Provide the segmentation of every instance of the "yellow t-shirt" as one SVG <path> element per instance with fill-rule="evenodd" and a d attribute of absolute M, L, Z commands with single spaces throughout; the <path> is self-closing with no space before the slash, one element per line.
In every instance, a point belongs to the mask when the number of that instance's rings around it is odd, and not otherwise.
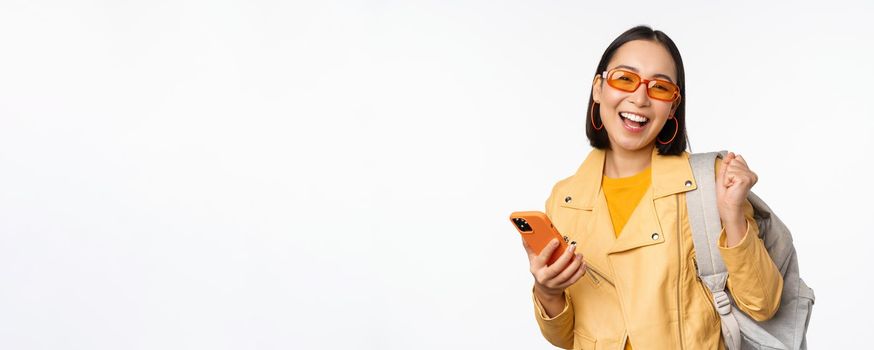
<path fill-rule="evenodd" d="M 628 177 L 620 178 L 610 178 L 605 175 L 602 179 L 602 188 L 604 192 L 614 229 L 617 239 L 626 223 L 651 183 L 651 167 L 648 167 L 637 174 Z"/>
<path fill-rule="evenodd" d="M 611 219 L 617 239 L 628 220 L 649 187 L 651 183 L 651 167 L 648 167 L 637 174 L 628 177 L 620 178 L 610 178 L 605 175 L 602 179 L 602 186 L 606 199 Z M 626 350 L 632 350 L 630 339 L 626 343 Z"/>

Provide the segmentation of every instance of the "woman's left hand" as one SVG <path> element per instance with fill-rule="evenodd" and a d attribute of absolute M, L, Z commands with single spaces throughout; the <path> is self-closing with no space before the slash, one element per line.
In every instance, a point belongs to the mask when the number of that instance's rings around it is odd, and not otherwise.
<path fill-rule="evenodd" d="M 758 176 L 750 170 L 742 156 L 730 152 L 724 158 L 718 171 L 717 182 L 717 192 L 718 208 L 720 216 L 723 222 L 732 221 L 736 221 L 743 218 L 743 205 L 746 200 L 751 188 L 758 180 Z"/>

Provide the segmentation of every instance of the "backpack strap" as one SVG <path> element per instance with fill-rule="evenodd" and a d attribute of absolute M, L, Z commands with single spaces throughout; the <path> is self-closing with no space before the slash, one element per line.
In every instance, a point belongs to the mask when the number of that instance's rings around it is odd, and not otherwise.
<path fill-rule="evenodd" d="M 725 287 L 727 281 L 728 273 L 718 248 L 718 241 L 722 226 L 717 206 L 715 173 L 714 168 L 716 157 L 725 157 L 726 151 L 718 152 L 691 154 L 690 163 L 698 189 L 686 192 L 686 199 L 688 211 L 688 217 L 692 231 L 698 275 L 712 293 L 715 307 L 720 315 L 723 336 L 728 350 L 739 350 L 741 343 L 741 333 L 737 319 L 732 313 L 731 301 Z"/>

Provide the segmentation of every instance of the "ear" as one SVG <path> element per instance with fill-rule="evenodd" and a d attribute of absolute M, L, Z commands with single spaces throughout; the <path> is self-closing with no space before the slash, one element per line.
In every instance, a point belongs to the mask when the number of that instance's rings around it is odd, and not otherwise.
<path fill-rule="evenodd" d="M 600 75 L 596 75 L 593 80 L 592 85 L 592 89 L 593 101 L 600 104 L 601 98 L 602 87 L 601 80 L 602 82 L 601 77 Z"/>
<path fill-rule="evenodd" d="M 681 94 L 673 104 L 672 107 L 670 114 L 671 117 L 673 117 L 676 111 L 677 110 L 682 99 L 682 98 Z"/>

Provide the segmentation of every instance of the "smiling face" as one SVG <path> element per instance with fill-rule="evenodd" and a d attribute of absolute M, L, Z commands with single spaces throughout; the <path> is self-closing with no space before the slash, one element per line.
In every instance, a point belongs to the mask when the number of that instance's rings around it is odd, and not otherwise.
<path fill-rule="evenodd" d="M 646 84 L 642 84 L 633 92 L 622 91 L 607 84 L 604 78 L 598 75 L 593 82 L 593 100 L 600 104 L 600 118 L 605 128 L 613 150 L 637 151 L 653 147 L 657 136 L 664 126 L 674 129 L 674 121 L 669 121 L 680 100 L 672 102 L 655 99 L 649 96 L 646 91 Z M 645 80 L 659 79 L 677 83 L 677 77 L 675 64 L 669 52 L 660 43 L 644 40 L 634 40 L 626 43 L 617 49 L 607 66 L 607 71 L 618 68 L 635 73 Z"/>

